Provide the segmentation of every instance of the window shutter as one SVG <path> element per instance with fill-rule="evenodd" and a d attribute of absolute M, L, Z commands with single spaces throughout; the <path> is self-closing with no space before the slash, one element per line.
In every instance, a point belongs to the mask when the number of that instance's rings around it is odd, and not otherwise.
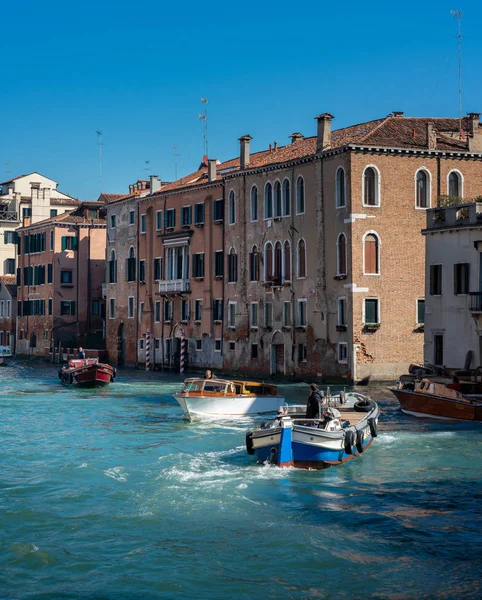
<path fill-rule="evenodd" d="M 62 251 L 66 250 L 67 244 L 67 240 L 66 236 L 62 236 L 61 241 L 61 249 Z"/>
<path fill-rule="evenodd" d="M 48 264 L 48 283 L 52 283 L 53 281 L 53 264 Z"/>
<path fill-rule="evenodd" d="M 21 267 L 17 268 L 17 272 L 16 276 L 17 280 L 17 287 L 21 286 Z"/>
<path fill-rule="evenodd" d="M 454 286 L 454 294 L 456 295 L 461 292 L 460 291 L 461 273 L 461 269 L 459 269 L 460 265 L 456 264 L 454 264 L 453 274 Z"/>
<path fill-rule="evenodd" d="M 69 314 L 74 315 L 76 314 L 76 305 L 75 301 L 71 301 L 71 313 Z"/>
<path fill-rule="evenodd" d="M 77 249 L 78 251 L 78 237 L 73 237 L 72 240 L 72 250 L 76 251 Z"/>
<path fill-rule="evenodd" d="M 129 259 L 126 259 L 125 262 L 125 280 L 128 281 L 129 281 Z"/>

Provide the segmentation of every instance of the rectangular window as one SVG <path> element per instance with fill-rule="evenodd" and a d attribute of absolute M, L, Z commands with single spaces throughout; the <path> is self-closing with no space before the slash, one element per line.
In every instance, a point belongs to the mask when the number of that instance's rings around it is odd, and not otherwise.
<path fill-rule="evenodd" d="M 144 260 L 140 260 L 139 263 L 139 281 L 141 282 L 145 282 L 146 280 L 146 261 Z"/>
<path fill-rule="evenodd" d="M 222 222 L 224 219 L 224 201 L 223 199 L 219 199 L 214 201 L 213 214 L 213 220 L 216 222 Z"/>
<path fill-rule="evenodd" d="M 338 344 L 338 362 L 346 364 L 347 362 L 347 355 L 348 357 L 347 350 L 348 346 L 347 343 L 341 342 L 339 343 Z"/>
<path fill-rule="evenodd" d="M 307 301 L 303 299 L 302 300 L 298 300 L 298 327 L 306 327 L 307 325 Z"/>
<path fill-rule="evenodd" d="M 264 323 L 265 327 L 272 327 L 273 323 L 273 304 L 270 302 L 265 302 L 264 307 Z"/>
<path fill-rule="evenodd" d="M 56 217 L 58 213 L 57 209 L 50 209 L 50 218 Z"/>
<path fill-rule="evenodd" d="M 454 295 L 465 295 L 469 293 L 469 263 L 459 263 L 454 265 Z"/>
<path fill-rule="evenodd" d="M 442 295 L 442 267 L 441 263 L 436 265 L 430 265 L 430 295 Z"/>
<path fill-rule="evenodd" d="M 365 325 L 377 325 L 380 323 L 379 306 L 379 299 L 365 299 L 364 304 L 364 321 Z"/>
<path fill-rule="evenodd" d="M 204 253 L 197 253 L 193 255 L 193 277 L 196 278 L 203 278 L 204 276 Z"/>
<path fill-rule="evenodd" d="M 304 362 L 306 362 L 307 358 L 307 348 L 306 344 L 300 343 L 298 345 L 298 361 L 299 363 Z"/>
<path fill-rule="evenodd" d="M 3 319 L 4 317 L 4 302 L 2 299 L 0 302 L 0 319 Z M 3 332 L 2 333 L 3 335 Z"/>
<path fill-rule="evenodd" d="M 213 300 L 213 317 L 214 321 L 222 321 L 223 319 L 223 304 L 222 299 L 217 299 Z"/>
<path fill-rule="evenodd" d="M 200 225 L 204 224 L 205 217 L 204 216 L 204 203 L 197 203 L 195 206 L 195 225 Z"/>
<path fill-rule="evenodd" d="M 221 249 L 220 251 L 215 251 L 215 270 L 214 274 L 216 278 L 217 277 L 222 278 L 224 273 L 224 253 Z"/>
<path fill-rule="evenodd" d="M 146 214 L 141 214 L 140 217 L 140 232 L 141 234 L 146 233 Z"/>
<path fill-rule="evenodd" d="M 93 316 L 101 316 L 101 301 L 99 300 L 92 300 L 92 304 L 91 311 Z"/>
<path fill-rule="evenodd" d="M 33 267 L 24 267 L 24 285 L 26 286 L 33 285 Z"/>
<path fill-rule="evenodd" d="M 6 259 L 4 265 L 5 263 L 5 274 L 15 275 L 15 259 Z"/>
<path fill-rule="evenodd" d="M 254 360 L 258 359 L 258 344 L 254 343 L 256 344 L 251 344 L 251 359 L 255 359 Z"/>
<path fill-rule="evenodd" d="M 251 327 L 253 328 L 257 328 L 258 326 L 258 303 L 256 302 L 252 302 L 251 305 Z"/>
<path fill-rule="evenodd" d="M 229 345 L 228 346 L 230 351 L 234 351 L 235 349 L 235 341 L 229 341 Z"/>
<path fill-rule="evenodd" d="M 76 315 L 75 314 L 75 302 L 73 301 L 61 301 L 60 306 L 60 311 L 62 316 Z"/>
<path fill-rule="evenodd" d="M 284 301 L 283 306 L 283 326 L 286 327 L 291 327 L 291 305 L 292 305 L 291 301 Z"/>
<path fill-rule="evenodd" d="M 53 251 L 54 249 L 54 230 L 51 230 L 50 233 L 50 250 Z"/>
<path fill-rule="evenodd" d="M 172 318 L 172 301 L 168 300 L 164 300 L 164 321 L 168 323 L 171 322 Z"/>
<path fill-rule="evenodd" d="M 345 298 L 342 298 L 338 299 L 338 305 L 337 326 L 340 327 L 346 327 L 346 300 Z"/>
<path fill-rule="evenodd" d="M 144 339 L 140 339 L 139 342 L 139 348 L 140 350 L 144 350 Z"/>
<path fill-rule="evenodd" d="M 32 210 L 29 206 L 28 208 L 24 207 L 22 210 L 22 217 L 24 218 L 33 216 L 32 215 Z"/>
<path fill-rule="evenodd" d="M 71 236 L 63 236 L 62 238 L 62 242 L 61 247 L 62 251 L 69 250 L 77 250 L 78 245 L 78 241 L 77 237 Z"/>
<path fill-rule="evenodd" d="M 434 364 L 440 366 L 444 364 L 444 359 L 443 346 L 444 338 L 443 334 L 435 334 L 433 338 L 434 342 Z"/>
<path fill-rule="evenodd" d="M 53 312 L 53 299 L 50 298 L 48 301 L 48 315 L 51 316 L 52 316 Z"/>
<path fill-rule="evenodd" d="M 158 231 L 162 230 L 162 211 L 156 211 L 156 231 Z"/>
<path fill-rule="evenodd" d="M 196 338 L 196 351 L 202 351 L 203 347 L 203 342 L 202 338 L 198 338 L 197 340 Z"/>
<path fill-rule="evenodd" d="M 169 209 L 165 211 L 165 228 L 174 228 L 175 226 L 175 209 Z"/>
<path fill-rule="evenodd" d="M 221 352 L 222 350 L 222 340 L 221 338 L 217 338 L 216 340 L 215 338 L 215 349 L 214 347 L 215 352 Z"/>
<path fill-rule="evenodd" d="M 47 281 L 49 284 L 53 283 L 53 264 L 51 263 L 47 265 Z"/>
<path fill-rule="evenodd" d="M 162 258 L 159 257 L 154 259 L 154 280 L 157 281 L 162 280 Z"/>
<path fill-rule="evenodd" d="M 229 301 L 228 304 L 228 327 L 233 329 L 235 328 L 236 320 L 236 302 Z"/>
<path fill-rule="evenodd" d="M 181 321 L 186 322 L 189 320 L 189 300 L 187 299 L 182 299 L 181 304 Z"/>
<path fill-rule="evenodd" d="M 197 321 L 201 321 L 202 315 L 202 300 L 200 299 L 196 299 L 195 302 L 195 320 Z"/>
<path fill-rule="evenodd" d="M 115 300 L 114 298 L 110 298 L 109 303 L 109 318 L 113 319 L 114 317 L 115 319 Z"/>
<path fill-rule="evenodd" d="M 134 318 L 134 298 L 133 296 L 129 296 L 128 299 L 128 318 L 130 318 L 130 319 Z"/>
<path fill-rule="evenodd" d="M 418 299 L 417 302 L 417 324 L 421 325 L 424 324 L 425 306 L 425 300 L 423 299 Z"/>
<path fill-rule="evenodd" d="M 237 255 L 234 251 L 230 251 L 228 258 L 228 282 L 233 283 L 237 281 L 238 264 L 237 259 Z"/>
<path fill-rule="evenodd" d="M 114 213 L 110 218 L 110 224 L 111 228 L 116 228 L 116 216 Z"/>
<path fill-rule="evenodd" d="M 181 226 L 185 227 L 191 225 L 192 221 L 192 207 L 190 206 L 185 206 L 181 208 Z"/>
<path fill-rule="evenodd" d="M 70 270 L 61 270 L 60 276 L 61 284 L 62 285 L 72 285 L 73 281 L 73 272 Z"/>
<path fill-rule="evenodd" d="M 130 210 L 129 213 L 129 224 L 134 224 L 135 222 L 135 210 Z"/>
<path fill-rule="evenodd" d="M 156 301 L 155 303 L 154 318 L 155 322 L 160 322 L 161 318 L 161 303 L 160 301 Z"/>
<path fill-rule="evenodd" d="M 139 323 L 142 323 L 144 311 L 144 302 L 140 302 L 139 305 Z"/>

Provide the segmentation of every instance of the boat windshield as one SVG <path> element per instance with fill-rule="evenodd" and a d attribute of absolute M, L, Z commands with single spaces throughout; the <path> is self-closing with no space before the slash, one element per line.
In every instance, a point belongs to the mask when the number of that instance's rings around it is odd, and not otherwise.
<path fill-rule="evenodd" d="M 189 381 L 186 381 L 182 389 L 182 392 L 200 391 L 202 387 L 202 381 L 197 380 L 193 380 Z"/>

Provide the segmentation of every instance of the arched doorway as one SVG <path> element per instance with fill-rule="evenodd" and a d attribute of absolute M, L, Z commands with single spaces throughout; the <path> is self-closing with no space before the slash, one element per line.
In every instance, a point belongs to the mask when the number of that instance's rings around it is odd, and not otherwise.
<path fill-rule="evenodd" d="M 37 340 L 36 339 L 36 335 L 33 331 L 30 337 L 30 343 L 29 347 L 30 349 L 30 353 L 33 353 L 33 350 L 36 349 L 36 345 Z"/>
<path fill-rule="evenodd" d="M 118 327 L 117 344 L 117 366 L 124 366 L 125 364 L 126 337 L 124 324 L 122 323 Z"/>
<path fill-rule="evenodd" d="M 285 374 L 285 355 L 284 338 L 282 332 L 275 332 L 272 339 L 271 346 L 271 374 Z"/>

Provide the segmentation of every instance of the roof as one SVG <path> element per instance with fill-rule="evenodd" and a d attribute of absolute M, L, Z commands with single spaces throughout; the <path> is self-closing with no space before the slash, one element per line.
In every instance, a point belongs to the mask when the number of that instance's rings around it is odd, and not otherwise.
<path fill-rule="evenodd" d="M 0 182 L 0 186 L 1 185 L 15 181 L 22 178 L 27 177 L 31 175 L 39 175 L 46 178 L 53 182 L 59 184 L 56 181 L 46 176 L 45 176 L 38 172 L 32 172 L 30 173 L 24 174 L 7 180 L 3 182 Z"/>
<path fill-rule="evenodd" d="M 17 295 L 17 288 L 16 277 L 13 275 L 2 275 L 4 276 L 0 276 L 0 283 L 2 283 L 6 288 L 9 292 L 12 297 L 16 297 Z"/>
<path fill-rule="evenodd" d="M 127 197 L 127 195 L 125 194 L 111 193 L 101 193 L 99 196 L 97 201 L 100 202 L 107 204 L 111 203 L 123 198 Z"/>
<path fill-rule="evenodd" d="M 102 204 L 95 202 L 87 202 L 83 203 L 80 203 L 80 206 L 74 210 L 65 212 L 58 215 L 32 224 L 28 226 L 19 228 L 17 231 L 21 231 L 28 230 L 34 227 L 53 225 L 57 224 L 76 225 L 82 224 L 89 225 L 106 225 L 106 221 L 105 218 L 93 218 L 85 217 L 81 212 L 83 208 L 92 208 L 93 206 L 102 208 Z"/>

